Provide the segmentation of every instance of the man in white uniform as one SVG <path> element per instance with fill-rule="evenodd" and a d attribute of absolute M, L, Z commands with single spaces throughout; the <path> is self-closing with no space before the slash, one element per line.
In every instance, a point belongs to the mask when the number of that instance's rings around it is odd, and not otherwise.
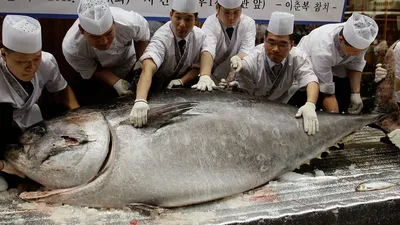
<path fill-rule="evenodd" d="M 2 131 L 0 138 L 0 160 L 3 157 L 2 152 L 7 144 L 11 143 L 17 139 L 17 134 L 28 127 L 43 120 L 41 111 L 39 107 L 36 103 L 41 95 L 44 86 L 51 93 L 56 93 L 69 109 L 74 109 L 80 107 L 72 90 L 60 73 L 57 62 L 52 54 L 42 51 L 41 27 L 38 21 L 30 17 L 15 15 L 9 15 L 4 18 L 2 30 L 2 40 L 3 48 L 1 48 L 0 71 L 0 127 Z M 7 173 L 23 176 L 9 164 L 3 160 L 0 161 L 0 170 Z M 6 184 L 4 180 L 0 176 L 0 183 Z"/>
<path fill-rule="evenodd" d="M 331 24 L 325 25 L 315 29 L 308 35 L 303 37 L 298 46 L 310 56 L 315 74 L 319 77 L 322 104 L 325 111 L 336 113 L 346 111 L 353 114 L 357 114 L 361 112 L 363 105 L 360 94 L 360 89 L 362 72 L 366 63 L 364 58 L 366 51 L 370 45 L 376 38 L 378 31 L 378 27 L 375 21 L 367 16 L 356 13 L 354 13 L 345 23 Z"/>
<path fill-rule="evenodd" d="M 311 63 L 306 54 L 297 48 L 293 47 L 294 43 L 292 37 L 294 26 L 294 15 L 282 12 L 273 12 L 268 27 L 264 40 L 264 44 L 257 45 L 242 61 L 243 67 L 236 77 L 236 81 L 232 82 L 237 84 L 240 89 L 252 95 L 260 96 L 264 96 L 271 100 L 287 103 L 291 96 L 300 88 L 306 88 L 307 92 L 307 102 L 297 112 L 296 117 L 302 116 L 304 121 L 304 130 L 310 135 L 316 134 L 319 128 L 317 116 L 315 111 L 319 90 L 318 79 L 312 70 Z"/>
<path fill-rule="evenodd" d="M 141 127 L 147 123 L 147 115 L 149 108 L 147 100 L 149 90 L 156 91 L 164 89 L 166 87 L 183 86 L 196 79 L 200 71 L 200 76 L 198 85 L 212 90 L 210 74 L 206 75 L 203 65 L 208 65 L 212 64 L 213 57 L 209 42 L 204 31 L 194 25 L 198 19 L 198 15 L 197 11 L 198 1 L 194 0 L 174 0 L 170 14 L 171 21 L 162 26 L 154 35 L 140 60 L 143 66 L 142 72 L 138 83 L 136 100 L 130 115 L 130 121 L 136 127 Z"/>
<path fill-rule="evenodd" d="M 150 37 L 150 33 L 147 21 L 140 15 L 132 11 L 126 11 L 120 8 L 114 7 L 109 7 L 107 0 L 81 0 L 78 7 L 78 18 L 67 33 L 63 41 L 62 46 L 63 53 L 67 61 L 81 75 L 83 79 L 89 79 L 93 76 L 99 80 L 114 88 L 119 96 L 131 94 L 130 83 L 124 79 L 132 80 L 127 77 L 131 71 L 140 67 L 140 63 L 136 61 L 143 53 L 148 44 Z"/>
<path fill-rule="evenodd" d="M 255 45 L 256 32 L 255 21 L 248 16 L 242 14 L 242 0 L 219 0 L 216 5 L 216 13 L 208 17 L 204 23 L 202 28 L 206 33 L 210 41 L 210 45 L 215 52 L 214 65 L 208 65 L 210 70 L 212 67 L 212 78 L 215 83 L 219 83 L 222 79 L 226 79 L 230 71 L 230 64 L 239 72 L 241 68 L 241 61 L 250 51 Z"/>

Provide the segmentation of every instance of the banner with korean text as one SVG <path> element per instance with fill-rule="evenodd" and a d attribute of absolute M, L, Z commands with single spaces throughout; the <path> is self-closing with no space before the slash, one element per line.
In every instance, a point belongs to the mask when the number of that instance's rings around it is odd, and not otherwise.
<path fill-rule="evenodd" d="M 344 12 L 347 0 L 243 0 L 243 13 L 260 22 L 267 22 L 270 16 L 273 11 L 282 11 L 291 13 L 295 15 L 296 24 L 307 23 L 324 23 L 341 22 Z M 22 14 L 37 17 L 62 18 L 77 18 L 76 11 L 79 0 L 0 0 L 0 15 L 13 14 Z M 110 6 L 120 7 L 127 10 L 132 10 L 141 14 L 150 20 L 158 20 L 162 21 L 169 20 L 169 14 L 173 0 L 108 0 Z M 214 13 L 217 0 L 196 0 L 199 5 L 199 17 L 203 19 Z"/>

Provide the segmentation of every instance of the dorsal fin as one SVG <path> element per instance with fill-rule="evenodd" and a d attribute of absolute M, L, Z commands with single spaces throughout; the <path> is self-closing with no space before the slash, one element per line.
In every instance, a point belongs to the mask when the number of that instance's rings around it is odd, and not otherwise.
<path fill-rule="evenodd" d="M 176 102 L 178 103 L 173 103 L 165 104 L 163 105 L 150 108 L 149 112 L 148 113 L 148 119 L 147 126 L 156 127 L 160 127 L 167 123 L 172 119 L 175 117 L 179 116 L 195 107 L 198 104 L 195 102 Z M 127 124 L 131 125 L 128 118 L 120 123 L 120 125 Z"/>

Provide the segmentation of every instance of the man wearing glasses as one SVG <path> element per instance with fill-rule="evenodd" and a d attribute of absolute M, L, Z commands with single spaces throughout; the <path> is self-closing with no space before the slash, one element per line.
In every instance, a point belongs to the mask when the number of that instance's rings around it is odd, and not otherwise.
<path fill-rule="evenodd" d="M 237 85 L 239 89 L 243 90 L 251 95 L 264 96 L 271 100 L 275 100 L 281 102 L 286 103 L 295 92 L 301 88 L 305 88 L 307 92 L 307 102 L 296 112 L 296 117 L 303 117 L 305 131 L 308 135 L 312 135 L 318 132 L 318 120 L 315 110 L 319 92 L 318 78 L 314 73 L 307 55 L 300 50 L 293 47 L 294 43 L 292 37 L 294 26 L 294 15 L 282 12 L 273 12 L 264 39 L 264 44 L 257 45 L 242 61 L 243 68 L 236 77 L 236 80 L 229 85 Z"/>

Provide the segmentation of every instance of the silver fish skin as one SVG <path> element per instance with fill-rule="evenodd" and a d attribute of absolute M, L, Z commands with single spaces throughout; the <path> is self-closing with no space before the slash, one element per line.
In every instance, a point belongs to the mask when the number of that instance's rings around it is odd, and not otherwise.
<path fill-rule="evenodd" d="M 73 182 L 75 186 L 42 193 L 26 193 L 20 196 L 26 199 L 38 199 L 48 202 L 60 202 L 75 205 L 106 207 L 120 207 L 136 203 L 172 207 L 204 202 L 243 192 L 266 183 L 282 173 L 292 170 L 323 152 L 341 138 L 381 118 L 381 114 L 357 115 L 343 115 L 318 112 L 320 130 L 315 136 L 309 136 L 303 131 L 303 120 L 294 118 L 298 108 L 240 94 L 218 91 L 211 93 L 200 93 L 190 90 L 179 90 L 153 96 L 151 108 L 159 106 L 174 110 L 176 102 L 197 102 L 197 106 L 190 106 L 191 110 L 172 119 L 169 123 L 158 124 L 162 118 L 162 113 L 144 129 L 137 129 L 121 122 L 125 121 L 130 112 L 132 101 L 122 102 L 99 110 L 107 121 L 102 128 L 96 127 L 83 129 L 91 134 L 87 139 L 103 140 L 92 136 L 99 134 L 95 131 L 110 129 L 111 149 L 103 147 L 96 149 L 97 153 L 90 153 L 87 145 L 97 142 L 88 142 L 75 146 L 72 150 L 51 156 L 44 164 L 26 168 L 27 160 L 22 151 L 14 155 L 13 165 L 31 177 L 38 179 L 36 174 L 49 174 L 40 180 L 45 187 L 62 182 L 54 180 L 57 176 L 64 183 Z M 74 118 L 85 118 L 84 122 L 91 122 L 89 114 L 94 112 L 82 109 L 57 119 L 63 121 L 63 130 L 78 129 Z M 100 168 L 99 172 L 91 171 L 90 182 L 82 179 L 78 186 L 74 174 L 89 173 L 82 167 L 75 167 L 80 164 L 92 168 Z M 71 165 L 67 165 L 66 157 L 78 153 L 85 156 L 79 162 L 71 161 Z M 109 154 L 102 164 L 95 158 Z M 60 165 L 69 169 L 59 173 Z M 50 152 L 45 148 L 35 150 L 41 152 Z M 54 134 L 53 130 L 47 130 L 47 134 Z M 44 136 L 36 142 L 47 140 Z M 47 123 L 47 128 L 56 128 Z"/>
<path fill-rule="evenodd" d="M 371 191 L 381 190 L 393 187 L 398 185 L 399 184 L 383 181 L 367 181 L 367 182 L 359 184 L 356 188 L 357 193 L 358 192 L 362 192 Z"/>
<path fill-rule="evenodd" d="M 389 123 L 385 119 L 390 110 L 399 110 L 395 107 L 380 107 L 374 114 L 356 115 L 346 115 L 318 112 L 319 132 L 313 136 L 309 136 L 303 131 L 303 120 L 294 118 L 298 108 L 242 94 L 223 91 L 215 91 L 211 93 L 201 93 L 191 90 L 174 90 L 151 96 L 151 109 L 148 127 L 137 129 L 125 123 L 133 104 L 133 98 L 121 99 L 114 104 L 99 106 L 89 109 L 80 109 L 58 118 L 44 122 L 46 130 L 32 136 L 30 145 L 40 146 L 26 152 L 24 145 L 6 152 L 6 159 L 27 176 L 54 190 L 39 192 L 24 192 L 19 197 L 28 200 L 37 200 L 45 202 L 97 207 L 121 207 L 129 205 L 145 204 L 166 207 L 176 207 L 209 201 L 240 193 L 262 185 L 283 173 L 290 171 L 307 161 L 317 156 L 342 138 L 366 125 L 378 122 L 384 127 Z M 394 95 L 389 95 L 394 78 L 380 83 L 377 89 L 385 93 L 379 95 L 378 103 L 389 104 Z M 54 149 L 49 139 L 62 140 Z M 62 128 L 51 125 L 57 121 L 62 124 Z M 60 148 L 64 143 L 68 143 L 68 148 Z M 65 188 L 55 188 L 54 182 Z M 38 174 L 49 174 L 39 179 Z M 391 119 L 399 119 L 391 113 Z M 62 130 L 69 130 L 66 136 Z M 387 127 L 387 131 L 396 127 Z M 90 145 L 98 146 L 94 150 Z"/>

